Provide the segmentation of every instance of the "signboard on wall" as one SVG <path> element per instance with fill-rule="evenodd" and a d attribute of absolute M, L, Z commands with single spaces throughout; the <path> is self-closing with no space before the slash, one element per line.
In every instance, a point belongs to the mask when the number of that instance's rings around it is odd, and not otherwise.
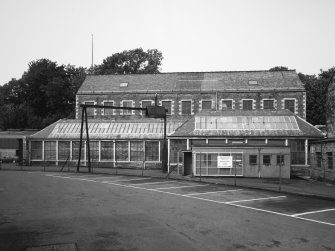
<path fill-rule="evenodd" d="M 217 159 L 217 163 L 218 163 L 217 167 L 220 168 L 233 168 L 233 161 L 232 156 L 218 156 Z"/>

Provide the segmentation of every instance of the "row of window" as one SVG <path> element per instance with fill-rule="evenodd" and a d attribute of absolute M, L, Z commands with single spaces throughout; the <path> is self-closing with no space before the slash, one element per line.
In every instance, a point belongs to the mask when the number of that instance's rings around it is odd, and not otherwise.
<path fill-rule="evenodd" d="M 182 100 L 178 102 L 180 107 L 179 115 L 194 115 L 194 105 L 193 100 Z M 219 110 L 235 110 L 235 100 L 231 99 L 222 99 L 219 104 Z M 251 110 L 255 109 L 256 105 L 256 100 L 252 99 L 242 99 L 240 103 L 240 109 L 245 110 Z M 296 112 L 296 99 L 284 99 L 281 108 L 283 109 L 287 109 L 294 113 Z M 262 99 L 261 102 L 261 109 L 275 109 L 278 107 L 275 99 Z M 167 115 L 174 115 L 174 101 L 170 100 L 163 100 L 158 103 L 163 106 L 167 109 Z M 199 103 L 199 110 L 209 110 L 213 109 L 214 101 L 212 100 L 201 100 Z M 135 102 L 132 100 L 124 100 L 120 102 L 120 107 L 135 107 Z M 115 109 L 108 109 L 104 108 L 106 109 L 102 109 L 102 115 L 116 115 Z M 141 107 L 144 108 L 150 105 L 154 105 L 154 102 L 150 100 L 144 100 L 140 102 Z M 134 111 L 130 110 L 121 110 L 121 115 L 135 115 Z M 116 102 L 112 101 L 103 101 L 102 104 L 106 106 L 117 106 Z M 87 108 L 88 116 L 96 115 L 94 108 Z M 93 101 L 86 101 L 85 104 L 89 105 L 93 105 L 96 103 Z"/>
<path fill-rule="evenodd" d="M 333 169 L 334 162 L 333 161 L 333 152 L 326 152 L 326 158 L 327 159 L 322 159 L 322 153 L 320 152 L 316 152 L 316 157 L 317 167 L 320 168 L 324 168 L 323 163 L 325 164 L 325 168 L 326 167 L 329 169 Z M 325 161 L 326 160 L 326 163 Z"/>
<path fill-rule="evenodd" d="M 266 166 L 270 166 L 272 161 L 272 155 L 263 155 L 262 158 L 262 164 Z M 258 161 L 260 161 L 260 158 L 259 160 L 258 155 L 249 155 L 249 164 L 252 165 L 258 165 Z M 276 155 L 276 164 L 279 165 L 284 166 L 285 164 L 285 160 L 284 155 Z"/>
<path fill-rule="evenodd" d="M 160 141 L 101 141 L 90 141 L 90 156 L 92 161 L 138 161 L 160 161 Z M 79 153 L 80 141 L 58 141 L 58 148 L 56 141 L 31 141 L 31 159 L 34 160 L 57 161 L 78 160 L 79 158 Z M 81 159 L 87 159 L 85 151 L 85 144 L 82 144 Z"/>

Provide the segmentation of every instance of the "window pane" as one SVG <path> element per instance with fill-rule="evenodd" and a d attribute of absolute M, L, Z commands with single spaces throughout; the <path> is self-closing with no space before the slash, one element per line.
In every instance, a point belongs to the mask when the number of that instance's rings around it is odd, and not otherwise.
<path fill-rule="evenodd" d="M 114 146 L 113 141 L 101 141 L 101 160 L 113 160 L 114 158 Z"/>
<path fill-rule="evenodd" d="M 142 101 L 142 108 L 146 108 L 148 106 L 152 105 L 152 102 L 150 101 Z"/>
<path fill-rule="evenodd" d="M 284 155 L 277 155 L 277 165 L 285 165 L 284 159 Z"/>
<path fill-rule="evenodd" d="M 263 100 L 263 105 L 264 109 L 274 109 L 274 100 Z"/>
<path fill-rule="evenodd" d="M 91 161 L 95 161 L 99 160 L 99 145 L 98 141 L 90 141 L 90 155 Z"/>
<path fill-rule="evenodd" d="M 191 101 L 182 101 L 182 115 L 191 115 Z"/>
<path fill-rule="evenodd" d="M 171 115 L 172 102 L 170 101 L 162 101 L 162 106 L 166 108 L 165 109 L 169 110 L 167 111 L 167 115 Z"/>
<path fill-rule="evenodd" d="M 128 161 L 129 158 L 128 153 L 128 141 L 117 141 L 115 142 L 116 154 L 116 161 Z"/>
<path fill-rule="evenodd" d="M 211 110 L 212 108 L 212 101 L 202 101 L 202 110 Z"/>
<path fill-rule="evenodd" d="M 130 142 L 130 160 L 133 161 L 142 161 L 144 158 L 144 142 L 142 141 L 132 141 L 134 142 Z"/>
<path fill-rule="evenodd" d="M 271 163 L 271 155 L 263 155 L 263 165 L 270 165 Z"/>
<path fill-rule="evenodd" d="M 132 107 L 132 101 L 122 101 L 122 107 Z M 123 114 L 126 115 L 130 115 L 132 114 L 132 110 L 123 110 Z"/>
<path fill-rule="evenodd" d="M 328 169 L 333 169 L 333 153 L 331 152 L 327 152 L 327 159 L 328 165 Z"/>
<path fill-rule="evenodd" d="M 86 108 L 87 113 L 87 117 L 94 117 L 94 108 Z M 94 102 L 84 102 L 85 105 L 94 105 Z"/>
<path fill-rule="evenodd" d="M 222 110 L 232 110 L 232 100 L 223 100 L 222 103 Z"/>
<path fill-rule="evenodd" d="M 42 160 L 42 141 L 32 141 L 31 144 L 31 156 L 32 160 Z"/>
<path fill-rule="evenodd" d="M 104 107 L 104 115 L 113 115 L 113 109 L 105 109 Z M 114 102 L 110 101 L 111 102 L 104 102 L 104 106 L 114 106 Z"/>
<path fill-rule="evenodd" d="M 316 152 L 317 166 L 317 167 L 321 168 L 322 157 L 321 152 Z"/>
<path fill-rule="evenodd" d="M 159 142 L 157 141 L 146 141 L 145 144 L 145 160 L 150 161 L 159 161 Z"/>
<path fill-rule="evenodd" d="M 293 113 L 295 113 L 295 100 L 285 100 L 285 106 L 284 108 L 289 110 Z"/>
<path fill-rule="evenodd" d="M 250 155 L 249 158 L 249 164 L 252 165 L 257 165 L 257 155 Z"/>
<path fill-rule="evenodd" d="M 44 159 L 47 160 L 56 160 L 56 142 L 54 141 L 45 141 L 44 144 Z"/>
<path fill-rule="evenodd" d="M 251 100 L 243 100 L 243 110 L 252 110 L 252 105 L 253 101 Z"/>
<path fill-rule="evenodd" d="M 78 160 L 79 158 L 79 150 L 80 142 L 78 141 L 73 141 L 72 144 L 72 160 Z M 82 142 L 81 155 L 81 160 L 83 160 L 85 155 L 84 149 L 85 149 L 84 145 L 84 141 Z"/>
<path fill-rule="evenodd" d="M 69 160 L 70 158 L 70 141 L 59 141 L 58 144 L 58 160 Z"/>

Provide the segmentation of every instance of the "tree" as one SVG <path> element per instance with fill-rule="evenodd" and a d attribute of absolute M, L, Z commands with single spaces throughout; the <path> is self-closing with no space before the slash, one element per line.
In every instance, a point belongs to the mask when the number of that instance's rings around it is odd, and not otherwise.
<path fill-rule="evenodd" d="M 269 71 L 287 71 L 288 69 L 288 67 L 282 66 L 276 66 L 271 68 L 270 67 Z"/>
<path fill-rule="evenodd" d="M 334 67 L 326 71 L 321 71 L 318 76 L 312 75 L 307 75 L 300 73 L 298 74 L 305 87 L 307 96 L 306 101 L 306 109 L 307 111 L 306 120 L 310 123 L 314 125 L 326 125 L 327 110 L 328 104 L 327 106 L 328 93 L 328 89 L 335 69 Z"/>
<path fill-rule="evenodd" d="M 145 52 L 142 48 L 138 48 L 133 50 L 126 50 L 120 53 L 116 53 L 104 59 L 102 64 L 95 66 L 92 70 L 94 74 L 132 74 L 159 73 L 160 69 L 159 67 L 163 58 L 162 53 L 156 49 L 150 49 Z"/>

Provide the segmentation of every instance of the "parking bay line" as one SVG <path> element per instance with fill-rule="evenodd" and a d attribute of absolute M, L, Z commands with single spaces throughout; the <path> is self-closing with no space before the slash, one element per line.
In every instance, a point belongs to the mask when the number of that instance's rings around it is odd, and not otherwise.
<path fill-rule="evenodd" d="M 243 202 L 256 201 L 261 200 L 274 199 L 283 198 L 287 198 L 287 196 L 276 196 L 274 197 L 269 197 L 257 198 L 253 199 L 243 200 L 234 201 L 226 202 L 228 204 Z"/>
<path fill-rule="evenodd" d="M 303 215 L 312 214 L 326 212 L 330 211 L 334 211 L 335 209 L 335 208 L 331 208 L 333 209 L 327 209 L 315 211 L 306 212 L 297 214 L 290 215 L 294 217 Z"/>
<path fill-rule="evenodd" d="M 229 190 L 215 191 L 208 192 L 198 193 L 194 193 L 186 194 L 190 196 L 196 195 L 200 195 L 212 193 L 216 193 L 229 192 L 240 191 L 244 189 L 235 189 L 233 190 Z"/>
<path fill-rule="evenodd" d="M 156 182 L 145 183 L 135 184 L 138 185 L 148 185 L 157 184 L 170 183 L 174 183 L 178 181 L 170 181 L 158 182 L 160 181 Z"/>
<path fill-rule="evenodd" d="M 226 202 L 213 200 L 199 197 L 191 196 L 183 194 L 174 193 L 166 191 L 159 190 L 147 188 L 132 186 L 133 185 L 128 185 L 116 183 L 108 183 L 108 184 L 117 186 L 128 187 L 137 189 L 142 190 L 151 191 L 168 194 L 183 197 L 195 199 L 199 200 L 212 202 L 214 203 L 228 205 L 236 207 L 243 208 L 266 213 L 278 215 L 301 220 L 327 225 L 334 227 L 335 227 L 335 224 L 327 222 L 310 219 L 298 216 L 291 215 L 277 212 L 253 207 L 237 204 L 230 203 L 230 204 Z M 69 177 L 65 177 L 53 175 L 48 175 L 53 177 L 73 179 L 74 178 Z M 91 180 L 91 181 L 101 183 L 107 183 L 105 182 L 95 181 Z"/>
<path fill-rule="evenodd" d="M 174 187 L 167 187 L 159 188 L 155 188 L 155 190 L 159 190 L 170 189 L 185 188 L 189 187 L 193 187 L 206 186 L 210 186 L 207 184 L 205 185 L 189 185 Z"/>

